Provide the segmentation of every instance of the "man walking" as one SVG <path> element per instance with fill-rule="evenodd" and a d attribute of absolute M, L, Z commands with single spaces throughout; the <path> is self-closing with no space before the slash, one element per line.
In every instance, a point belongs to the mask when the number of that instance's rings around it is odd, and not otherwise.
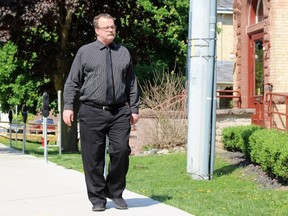
<path fill-rule="evenodd" d="M 93 206 L 92 211 L 104 211 L 106 207 L 107 198 L 109 198 L 116 204 L 116 208 L 121 209 L 128 209 L 127 204 L 123 198 L 122 194 L 126 186 L 126 175 L 128 171 L 129 163 L 129 156 L 131 152 L 129 144 L 129 137 L 131 124 L 136 124 L 139 118 L 138 112 L 139 108 L 139 97 L 136 78 L 132 66 L 131 56 L 128 50 L 124 47 L 113 42 L 116 35 L 116 28 L 113 17 L 105 13 L 99 15 L 94 18 L 93 23 L 97 40 L 80 48 L 76 55 L 64 87 L 64 103 L 63 120 L 69 126 L 71 126 L 74 114 L 73 107 L 78 94 L 81 103 L 79 111 L 81 147 L 83 164 L 88 195 L 88 197 Z M 110 162 L 108 168 L 108 174 L 105 180 L 104 175 L 106 142 L 106 135 L 109 139 L 109 145 L 108 150 L 110 158 Z"/>

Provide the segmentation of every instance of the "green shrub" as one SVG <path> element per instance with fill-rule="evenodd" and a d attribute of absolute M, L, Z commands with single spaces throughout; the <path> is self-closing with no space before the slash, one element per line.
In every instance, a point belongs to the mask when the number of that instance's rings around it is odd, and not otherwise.
<path fill-rule="evenodd" d="M 261 127 L 253 125 L 248 125 L 250 126 L 242 126 L 228 127 L 223 129 L 222 134 L 222 141 L 224 148 L 225 149 L 229 151 L 239 151 L 243 152 L 248 159 L 250 159 L 250 148 L 249 137 L 257 130 L 263 129 Z"/>
<path fill-rule="evenodd" d="M 238 128 L 234 127 L 227 127 L 222 130 L 222 141 L 224 148 L 225 149 L 229 151 L 241 151 L 241 150 L 240 146 L 242 145 L 243 139 L 242 140 L 240 136 L 239 138 L 239 132 Z"/>
<path fill-rule="evenodd" d="M 231 151 L 240 151 L 244 153 L 246 158 L 250 160 L 254 163 L 259 164 L 265 172 L 285 181 L 288 181 L 288 133 L 275 130 L 270 130 L 261 128 L 257 126 L 252 125 L 250 126 L 244 126 L 228 127 L 223 129 L 222 134 L 222 142 L 226 150 Z"/>
<path fill-rule="evenodd" d="M 279 178 L 288 180 L 288 133 L 275 130 L 260 130 L 253 133 L 250 137 L 251 161 L 260 165 L 261 165 L 262 169 L 267 172 L 274 175 Z"/>
<path fill-rule="evenodd" d="M 247 158 L 248 159 L 250 160 L 250 143 L 249 139 L 252 134 L 256 131 L 258 130 L 262 130 L 263 128 L 258 126 L 252 125 L 251 126 L 247 126 L 243 129 L 241 134 L 243 139 L 243 145 L 241 149 L 244 154 Z"/>

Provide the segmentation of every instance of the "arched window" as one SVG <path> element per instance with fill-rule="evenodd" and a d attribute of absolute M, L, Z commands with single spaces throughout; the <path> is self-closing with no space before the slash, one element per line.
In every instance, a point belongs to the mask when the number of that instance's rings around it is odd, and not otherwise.
<path fill-rule="evenodd" d="M 258 23 L 264 20 L 264 16 L 263 5 L 263 1 L 261 0 L 259 0 L 257 4 L 256 15 L 256 23 Z"/>
<path fill-rule="evenodd" d="M 252 0 L 251 4 L 250 5 L 249 25 L 253 25 L 263 21 L 264 19 L 264 13 L 263 0 Z"/>

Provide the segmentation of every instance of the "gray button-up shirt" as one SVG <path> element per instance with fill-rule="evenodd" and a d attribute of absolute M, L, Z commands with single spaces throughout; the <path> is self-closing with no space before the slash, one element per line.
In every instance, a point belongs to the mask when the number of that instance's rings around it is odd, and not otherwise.
<path fill-rule="evenodd" d="M 107 82 L 106 75 L 106 49 L 104 44 L 97 40 L 96 41 L 81 47 L 78 51 L 75 57 L 68 77 L 64 87 L 64 110 L 73 110 L 73 104 L 79 92 L 80 94 L 80 100 L 93 102 L 100 105 L 108 105 L 105 101 L 106 97 L 106 86 Z M 113 74 L 115 94 L 115 100 L 112 104 L 128 103 L 131 109 L 132 113 L 138 113 L 139 105 L 139 97 L 136 78 L 132 66 L 131 56 L 128 50 L 124 47 L 113 42 L 110 46 L 111 50 L 111 54 Z"/>

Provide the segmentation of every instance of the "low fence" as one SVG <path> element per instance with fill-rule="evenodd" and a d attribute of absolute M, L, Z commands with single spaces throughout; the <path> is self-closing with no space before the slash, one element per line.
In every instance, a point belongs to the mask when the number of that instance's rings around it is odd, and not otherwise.
<path fill-rule="evenodd" d="M 23 135 L 24 125 L 22 124 L 11 124 L 11 128 L 9 122 L 1 121 L 0 122 L 0 136 L 7 138 L 10 138 L 10 127 L 11 129 L 11 139 L 23 140 Z M 42 124 L 31 123 L 27 123 L 26 126 L 26 141 L 30 141 L 42 143 L 43 132 L 43 128 Z M 48 129 L 47 140 L 50 143 L 54 141 L 55 145 L 58 140 L 58 133 L 59 133 L 58 129 L 58 125 L 54 124 L 50 124 L 46 127 L 50 129 Z"/>

